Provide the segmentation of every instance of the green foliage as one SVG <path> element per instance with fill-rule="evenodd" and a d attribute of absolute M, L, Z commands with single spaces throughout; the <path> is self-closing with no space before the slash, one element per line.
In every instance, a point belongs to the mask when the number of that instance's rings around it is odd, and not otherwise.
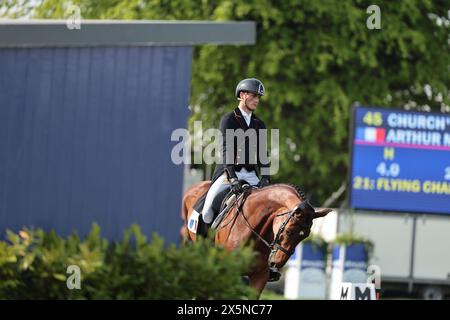
<path fill-rule="evenodd" d="M 135 0 L 75 0 L 70 2 L 80 7 L 83 19 L 141 19 L 220 20 L 255 21 L 257 25 L 257 40 L 254 46 L 225 46 L 205 45 L 194 49 L 190 128 L 195 120 L 202 120 L 204 129 L 218 126 L 220 117 L 237 105 L 234 95 L 235 85 L 244 77 L 257 77 L 265 83 L 267 94 L 261 101 L 257 113 L 266 123 L 268 128 L 280 128 L 280 171 L 273 181 L 300 184 L 313 193 L 313 202 L 321 203 L 345 181 L 348 169 L 348 124 L 351 105 L 357 102 L 363 105 L 382 106 L 450 112 L 450 66 L 448 2 L 438 0 L 376 1 L 381 11 L 381 30 L 369 30 L 365 24 L 370 15 L 366 11 L 373 1 L 365 0 L 317 1 L 295 0 L 224 0 L 220 1 L 156 0 L 141 1 Z M 30 9 L 20 0 L 6 2 L 16 7 L 15 13 L 9 12 L 9 16 L 29 15 L 41 18 L 64 18 L 69 1 L 49 0 L 36 1 L 34 8 Z M 430 85 L 431 95 L 424 89 Z"/>
<path fill-rule="evenodd" d="M 358 235 L 354 233 L 344 233 L 337 235 L 336 239 L 329 245 L 344 245 L 359 244 L 363 244 L 368 254 L 368 257 L 369 261 L 372 256 L 374 247 L 374 242 L 369 239 L 361 235 Z"/>
<path fill-rule="evenodd" d="M 320 235 L 312 234 L 310 236 L 302 241 L 302 243 L 308 243 L 312 244 L 313 248 L 313 250 L 317 250 L 322 251 L 325 255 L 326 256 L 328 252 L 328 244 Z"/>
<path fill-rule="evenodd" d="M 46 233 L 41 230 L 24 230 L 16 234 L 8 231 L 8 242 L 0 242 L 0 299 L 195 299 L 234 299 L 255 298 L 254 292 L 242 282 L 241 276 L 250 266 L 254 256 L 250 248 L 244 248 L 231 252 L 222 248 L 214 247 L 209 239 L 177 247 L 173 245 L 165 245 L 162 239 L 155 234 L 150 244 L 135 224 L 126 231 L 122 240 L 109 244 L 107 240 L 101 238 L 99 226 L 94 225 L 88 236 L 82 240 L 75 234 L 64 239 L 53 232 Z M 80 267 L 81 275 L 81 289 L 69 290 L 65 281 L 72 275 L 65 273 L 69 265 L 76 265 Z"/>
<path fill-rule="evenodd" d="M 265 289 L 261 294 L 260 298 L 258 299 L 263 300 L 287 300 L 284 296 L 283 294 L 279 294 L 271 290 L 267 289 Z"/>

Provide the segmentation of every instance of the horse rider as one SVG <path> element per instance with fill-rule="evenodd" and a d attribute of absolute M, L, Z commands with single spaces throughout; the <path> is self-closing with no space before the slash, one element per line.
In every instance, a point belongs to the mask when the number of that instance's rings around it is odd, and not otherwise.
<path fill-rule="evenodd" d="M 208 191 L 202 212 L 202 217 L 204 222 L 208 227 L 213 222 L 214 216 L 212 205 L 214 198 L 221 192 L 231 186 L 232 191 L 237 194 L 242 193 L 242 186 L 240 180 L 244 180 L 254 186 L 263 187 L 271 183 L 268 172 L 269 163 L 261 163 L 260 154 L 268 154 L 266 141 L 260 142 L 259 138 L 261 129 L 266 129 L 264 122 L 255 116 L 254 112 L 259 104 L 261 98 L 265 93 L 264 85 L 260 80 L 253 78 L 248 78 L 239 82 L 235 90 L 235 95 L 240 104 L 233 111 L 226 114 L 222 117 L 220 124 L 220 129 L 222 137 L 221 156 L 221 160 L 216 166 L 212 179 L 212 184 Z M 242 129 L 240 133 L 246 135 L 245 140 L 240 140 L 235 136 L 227 138 L 227 131 L 231 130 L 235 135 L 239 135 L 238 129 Z M 261 174 L 261 179 L 258 178 L 257 169 Z"/>

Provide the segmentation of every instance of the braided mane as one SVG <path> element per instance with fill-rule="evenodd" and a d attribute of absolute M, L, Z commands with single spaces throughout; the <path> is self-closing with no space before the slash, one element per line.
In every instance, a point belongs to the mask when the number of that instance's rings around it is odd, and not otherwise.
<path fill-rule="evenodd" d="M 288 186 L 294 189 L 301 200 L 306 201 L 307 199 L 305 193 L 302 188 L 294 184 L 280 183 L 276 183 L 278 184 L 272 184 L 269 186 Z"/>
<path fill-rule="evenodd" d="M 306 201 L 306 196 L 303 190 L 298 186 L 294 184 L 286 184 L 293 188 L 295 189 L 295 190 L 298 194 L 300 198 L 304 201 Z"/>

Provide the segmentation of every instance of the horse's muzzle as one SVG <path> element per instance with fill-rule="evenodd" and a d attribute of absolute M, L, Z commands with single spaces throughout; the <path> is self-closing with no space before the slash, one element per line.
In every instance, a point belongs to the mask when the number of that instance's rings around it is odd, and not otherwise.
<path fill-rule="evenodd" d="M 280 279 L 281 275 L 281 274 L 277 267 L 273 266 L 272 266 L 270 267 L 269 268 L 269 277 L 268 281 L 271 282 L 278 281 Z"/>

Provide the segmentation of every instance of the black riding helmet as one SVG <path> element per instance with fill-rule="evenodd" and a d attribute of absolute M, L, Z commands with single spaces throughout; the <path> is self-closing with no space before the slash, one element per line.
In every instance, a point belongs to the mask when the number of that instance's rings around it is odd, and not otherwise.
<path fill-rule="evenodd" d="M 262 96 L 264 96 L 265 92 L 265 89 L 263 83 L 259 80 L 255 78 L 249 78 L 247 79 L 241 80 L 238 84 L 236 88 L 235 94 L 238 99 L 241 91 L 242 92 L 243 91 L 253 93 Z"/>

